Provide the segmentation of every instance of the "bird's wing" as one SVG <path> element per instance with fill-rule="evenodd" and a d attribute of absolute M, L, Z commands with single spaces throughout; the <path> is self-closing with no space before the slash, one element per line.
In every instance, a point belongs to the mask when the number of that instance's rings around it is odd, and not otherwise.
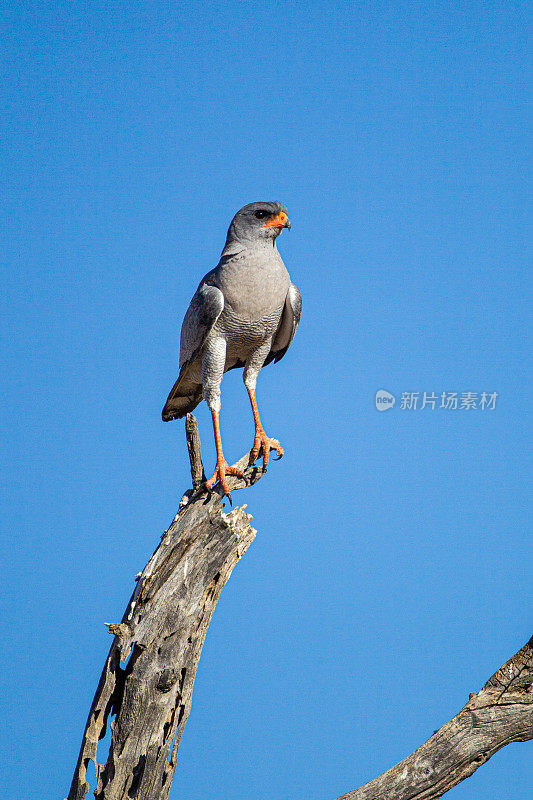
<path fill-rule="evenodd" d="M 224 296 L 221 290 L 215 286 L 202 282 L 192 299 L 184 319 L 181 331 L 180 350 L 180 370 L 185 364 L 193 362 L 201 352 L 209 334 L 224 308 Z"/>
<path fill-rule="evenodd" d="M 273 341 L 271 351 L 265 362 L 265 365 L 272 361 L 277 362 L 285 355 L 293 339 L 300 321 L 302 306 L 302 299 L 300 291 L 296 285 L 291 283 L 286 298 L 279 326 Z"/>

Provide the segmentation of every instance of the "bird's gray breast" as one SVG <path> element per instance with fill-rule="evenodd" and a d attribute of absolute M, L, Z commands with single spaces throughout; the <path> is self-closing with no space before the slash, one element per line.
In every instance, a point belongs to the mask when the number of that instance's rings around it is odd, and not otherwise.
<path fill-rule="evenodd" d="M 244 359 L 253 351 L 272 338 L 279 326 L 283 305 L 279 306 L 260 316 L 250 319 L 237 314 L 230 306 L 226 306 L 224 310 L 213 329 L 213 335 L 220 335 L 226 340 L 228 352 L 228 361 L 233 356 L 239 359 Z"/>
<path fill-rule="evenodd" d="M 221 336 L 226 340 L 228 351 L 228 361 L 234 359 L 244 359 L 254 350 L 273 337 L 279 325 L 285 301 L 290 284 L 290 278 L 278 250 L 271 247 L 270 251 L 256 253 L 244 252 L 221 264 L 213 273 L 214 282 L 224 294 L 224 309 L 212 330 L 214 336 Z"/>

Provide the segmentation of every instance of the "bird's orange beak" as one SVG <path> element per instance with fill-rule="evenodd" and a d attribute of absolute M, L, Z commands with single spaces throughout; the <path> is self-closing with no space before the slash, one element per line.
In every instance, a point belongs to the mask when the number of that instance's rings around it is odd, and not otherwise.
<path fill-rule="evenodd" d="M 289 218 L 285 212 L 280 212 L 279 214 L 271 219 L 263 226 L 264 228 L 271 227 L 275 227 L 286 228 L 290 229 L 291 225 Z"/>

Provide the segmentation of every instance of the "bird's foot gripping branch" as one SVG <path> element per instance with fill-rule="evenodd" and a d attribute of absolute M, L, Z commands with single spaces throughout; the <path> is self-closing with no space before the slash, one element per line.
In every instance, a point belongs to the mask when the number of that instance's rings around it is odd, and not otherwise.
<path fill-rule="evenodd" d="M 266 466 L 256 466 L 253 450 L 246 454 L 234 465 L 227 470 L 224 476 L 224 480 L 220 479 L 220 475 L 216 470 L 210 481 L 206 480 L 201 454 L 201 447 L 197 421 L 192 413 L 188 413 L 186 420 L 186 433 L 191 469 L 193 489 L 186 492 L 181 501 L 180 508 L 184 505 L 206 493 L 213 491 L 221 497 L 226 495 L 231 503 L 231 491 L 246 488 L 256 483 L 266 473 Z"/>

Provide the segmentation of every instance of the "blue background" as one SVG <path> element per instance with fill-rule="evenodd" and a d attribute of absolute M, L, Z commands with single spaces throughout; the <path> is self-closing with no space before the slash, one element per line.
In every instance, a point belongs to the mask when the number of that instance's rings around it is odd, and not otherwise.
<path fill-rule="evenodd" d="M 531 418 L 531 388 L 526 375 L 527 280 L 526 227 L 526 5 L 518 2 L 205 2 L 11 4 L 3 15 L 4 241 L 7 301 L 3 318 L 4 403 L 2 423 L 4 559 L 3 598 L 4 747 L 0 781 L 2 798 L 59 798 L 67 794 L 90 704 L 111 640 L 102 623 L 120 619 L 134 582 L 172 518 L 189 480 L 183 423 L 162 424 L 159 411 L 176 376 L 180 322 L 199 279 L 218 259 L 232 214 L 250 200 L 281 200 L 289 209 L 294 229 L 279 240 L 279 248 L 304 298 L 303 320 L 289 355 L 260 374 L 258 397 L 267 432 L 280 438 L 287 454 L 258 486 L 233 498 L 248 505 L 259 535 L 225 588 L 207 637 L 171 797 L 198 800 L 217 795 L 228 800 L 329 800 L 369 780 L 411 752 L 456 712 L 531 635 L 531 546 L 526 534 L 528 466 L 524 442 Z M 449 795 L 459 800 L 517 800 L 531 789 L 531 743 L 508 746 Z M 375 391 L 496 391 L 500 395 L 493 411 L 374 409 Z M 223 381 L 222 431 L 227 460 L 234 461 L 252 444 L 253 424 L 240 374 L 232 371 Z M 204 403 L 198 410 L 207 470 L 215 463 L 209 416 Z"/>

